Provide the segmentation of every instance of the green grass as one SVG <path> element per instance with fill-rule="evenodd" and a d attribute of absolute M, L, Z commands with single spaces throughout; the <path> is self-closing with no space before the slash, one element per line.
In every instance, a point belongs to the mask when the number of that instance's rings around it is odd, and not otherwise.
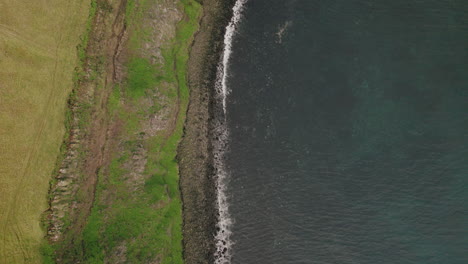
<path fill-rule="evenodd" d="M 90 5 L 88 18 L 86 22 L 86 26 L 85 33 L 81 35 L 80 40 L 81 38 L 81 43 L 77 46 L 78 58 L 79 58 L 81 63 L 83 63 L 87 56 L 86 52 L 86 48 L 88 45 L 89 38 L 93 23 L 93 20 L 96 14 L 98 6 L 97 1 L 98 0 L 91 0 L 91 4 Z"/>
<path fill-rule="evenodd" d="M 135 99 L 144 96 L 146 91 L 153 88 L 158 82 L 157 72 L 154 67 L 149 61 L 148 59 L 136 57 L 131 59 L 128 66 L 128 77 L 126 91 L 128 96 Z"/>
<path fill-rule="evenodd" d="M 130 137 L 138 130 L 142 115 L 137 112 L 124 110 L 120 102 L 122 98 L 127 98 L 126 102 L 136 104 L 139 98 L 144 97 L 148 91 L 163 82 L 171 84 L 174 89 L 166 91 L 169 98 L 180 98 L 171 102 L 180 104 L 175 128 L 169 136 L 163 133 L 144 141 L 137 139 L 129 141 L 125 144 L 125 151 L 116 155 L 106 171 L 107 176 L 100 175 L 98 184 L 96 201 L 82 236 L 83 241 L 84 263 L 103 263 L 106 256 L 124 243 L 127 250 L 126 256 L 129 263 L 139 263 L 157 258 L 164 264 L 182 264 L 182 207 L 178 184 L 179 178 L 177 162 L 175 158 L 178 144 L 182 136 L 189 95 L 186 76 L 189 47 L 194 33 L 198 27 L 198 20 L 201 13 L 201 6 L 193 0 L 181 0 L 186 17 L 177 26 L 176 36 L 164 51 L 165 65 L 152 65 L 147 58 L 136 56 L 131 57 L 128 64 L 128 78 L 125 85 L 114 90 L 108 102 L 109 111 L 126 122 L 125 134 Z M 144 173 L 150 176 L 140 191 L 129 192 L 125 177 L 129 173 L 122 165 L 129 159 L 139 144 L 143 144 L 148 151 L 148 160 Z M 135 24 L 142 15 L 141 7 L 145 5 L 137 6 L 134 1 L 128 1 L 126 24 Z M 141 42 L 140 37 L 145 34 L 144 30 L 135 33 L 129 41 L 135 50 Z M 103 193 L 111 196 L 113 200 L 111 205 L 101 202 Z M 156 111 L 160 108 L 156 106 Z"/>
<path fill-rule="evenodd" d="M 54 264 L 55 262 L 55 248 L 51 245 L 45 241 L 41 244 L 40 248 L 40 252 L 42 256 L 42 263 L 45 264 Z"/>
<path fill-rule="evenodd" d="M 107 104 L 107 108 L 111 116 L 113 116 L 119 108 L 121 103 L 121 95 L 120 86 L 118 85 L 116 85 L 113 90 L 109 97 Z"/>

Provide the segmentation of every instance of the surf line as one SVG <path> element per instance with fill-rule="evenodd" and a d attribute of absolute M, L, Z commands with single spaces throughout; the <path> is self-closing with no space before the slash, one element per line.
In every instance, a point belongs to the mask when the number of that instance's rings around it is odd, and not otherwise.
<path fill-rule="evenodd" d="M 242 17 L 242 13 L 245 4 L 248 0 L 237 0 L 233 8 L 233 14 L 232 18 L 230 22 L 226 28 L 224 39 L 224 48 L 223 52 L 222 59 L 218 68 L 218 75 L 221 79 L 220 87 L 222 92 L 222 100 L 223 110 L 226 114 L 226 99 L 229 91 L 228 90 L 226 82 L 228 75 L 229 61 L 231 56 L 232 50 L 232 41 L 235 34 L 237 26 L 240 21 Z"/>
<path fill-rule="evenodd" d="M 231 20 L 227 26 L 224 38 L 224 46 L 223 53 L 217 68 L 217 76 L 215 86 L 215 102 L 215 106 L 217 114 L 215 114 L 213 132 L 213 153 L 214 159 L 213 163 L 215 171 L 217 198 L 216 204 L 218 211 L 217 228 L 217 232 L 215 236 L 216 249 L 215 254 L 215 264 L 230 264 L 232 256 L 231 252 L 233 243 L 231 239 L 231 227 L 233 222 L 228 209 L 229 205 L 227 199 L 227 183 L 228 173 L 226 169 L 225 158 L 225 154 L 228 147 L 229 133 L 226 121 L 227 114 L 226 101 L 229 91 L 227 85 L 228 70 L 229 62 L 232 51 L 232 42 L 235 35 L 237 26 L 242 17 L 242 13 L 245 3 L 249 0 L 237 0 L 232 10 L 233 14 Z"/>

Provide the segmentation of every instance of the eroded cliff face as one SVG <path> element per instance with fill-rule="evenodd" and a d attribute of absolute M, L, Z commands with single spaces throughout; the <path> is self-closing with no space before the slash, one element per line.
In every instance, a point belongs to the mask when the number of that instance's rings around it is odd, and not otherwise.
<path fill-rule="evenodd" d="M 125 60 L 122 54 L 128 35 L 124 21 L 125 15 L 126 0 L 109 2 L 101 1 L 93 2 L 90 15 L 87 35 L 82 37 L 86 39 L 78 49 L 81 65 L 75 69 L 75 85 L 69 100 L 66 124 L 67 132 L 62 148 L 62 155 L 58 161 L 57 170 L 54 175 L 55 179 L 51 184 L 50 197 L 50 208 L 46 213 L 48 228 L 47 232 L 48 238 L 53 243 L 60 242 L 81 232 L 91 209 L 94 199 L 97 180 L 97 173 L 106 160 L 106 145 L 108 137 L 112 136 L 106 103 L 114 85 L 122 83 L 125 70 L 123 64 Z"/>
<path fill-rule="evenodd" d="M 47 256 L 59 263 L 73 263 L 95 261 L 110 263 L 182 263 L 181 209 L 177 165 L 175 161 L 176 147 L 181 137 L 188 101 L 188 93 L 185 76 L 189 48 L 200 17 L 201 6 L 191 0 L 178 1 L 172 0 L 92 0 L 89 31 L 83 46 L 79 50 L 82 64 L 77 68 L 75 88 L 70 96 L 67 127 L 68 133 L 65 139 L 50 190 L 50 209 L 44 214 L 48 237 L 55 253 Z"/>

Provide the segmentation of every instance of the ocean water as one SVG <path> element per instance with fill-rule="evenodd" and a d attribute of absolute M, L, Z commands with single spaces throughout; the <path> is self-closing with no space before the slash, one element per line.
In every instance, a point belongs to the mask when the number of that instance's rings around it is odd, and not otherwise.
<path fill-rule="evenodd" d="M 443 264 L 468 264 L 468 1 L 460 0 L 249 0 L 245 4 L 230 45 L 229 61 L 225 62 L 225 116 L 222 153 L 222 198 L 226 254 L 219 263 L 226 261 L 237 264 L 270 263 Z"/>

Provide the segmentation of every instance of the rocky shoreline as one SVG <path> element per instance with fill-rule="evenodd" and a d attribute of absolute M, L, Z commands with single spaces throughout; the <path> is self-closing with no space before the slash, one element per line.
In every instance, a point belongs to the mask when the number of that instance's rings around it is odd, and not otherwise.
<path fill-rule="evenodd" d="M 223 39 L 226 27 L 232 15 L 232 10 L 235 0 L 199 0 L 203 7 L 203 16 L 200 22 L 200 28 L 196 34 L 191 48 L 188 66 L 188 81 L 190 89 L 190 99 L 183 139 L 178 147 L 178 156 L 180 176 L 180 186 L 183 204 L 183 239 L 184 259 L 186 263 L 214 263 L 216 225 L 218 216 L 218 211 L 216 205 L 217 195 L 216 191 L 213 150 L 212 142 L 214 121 L 216 113 L 215 92 L 215 87 L 217 68 L 223 48 Z"/>

